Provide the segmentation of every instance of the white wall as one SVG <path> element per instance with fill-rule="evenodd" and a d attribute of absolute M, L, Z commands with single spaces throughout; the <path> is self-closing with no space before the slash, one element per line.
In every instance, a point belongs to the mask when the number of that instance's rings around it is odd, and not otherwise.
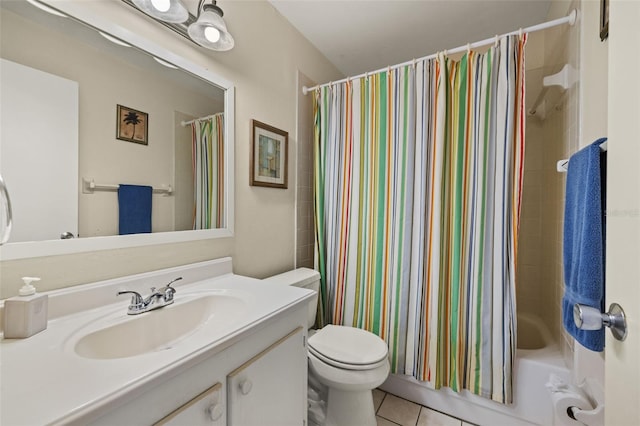
<path fill-rule="evenodd" d="M 151 37 L 166 48 L 234 82 L 236 88 L 235 135 L 235 234 L 233 238 L 216 239 L 184 243 L 86 253 L 75 255 L 5 261 L 0 264 L 2 283 L 0 297 L 9 297 L 17 292 L 19 277 L 26 275 L 42 276 L 41 289 L 51 289 L 118 276 L 225 256 L 234 256 L 234 272 L 251 276 L 262 277 L 293 268 L 295 255 L 294 240 L 294 184 L 285 190 L 249 186 L 249 155 L 250 119 L 256 119 L 289 132 L 289 170 L 296 170 L 295 154 L 296 99 L 297 95 L 296 74 L 298 69 L 313 80 L 323 82 L 340 78 L 341 74 L 304 38 L 264 0 L 250 1 L 221 1 L 217 4 L 223 9 L 229 30 L 234 36 L 236 44 L 233 50 L 223 53 L 210 52 L 199 48 L 125 5 L 114 1 L 83 2 L 83 7 L 90 8 L 103 17 L 111 17 L 123 27 Z"/>

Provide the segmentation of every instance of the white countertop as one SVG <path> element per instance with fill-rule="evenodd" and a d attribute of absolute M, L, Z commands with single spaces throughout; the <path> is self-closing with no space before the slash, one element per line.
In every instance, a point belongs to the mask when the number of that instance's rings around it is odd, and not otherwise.
<path fill-rule="evenodd" d="M 229 273 L 230 265 L 220 275 L 202 279 L 206 274 L 201 262 L 197 273 L 190 275 L 188 267 L 174 268 L 154 273 L 136 275 L 134 280 L 120 279 L 77 287 L 77 294 L 71 289 L 50 293 L 50 318 L 47 329 L 27 339 L 9 339 L 0 341 L 0 424 L 9 426 L 18 425 L 36 425 L 65 423 L 81 419 L 89 413 L 99 411 L 120 398 L 140 394 L 153 386 L 155 382 L 167 373 L 183 370 L 233 344 L 257 325 L 282 312 L 310 299 L 314 293 L 306 290 L 289 286 L 274 285 L 258 280 Z M 203 294 L 240 294 L 246 302 L 246 309 L 233 323 L 225 327 L 199 327 L 170 348 L 136 356 L 114 359 L 91 359 L 82 357 L 74 352 L 75 343 L 88 327 L 108 317 L 110 321 L 126 320 L 129 297 L 115 299 L 114 294 L 128 284 L 142 291 L 140 282 L 162 282 L 178 273 L 186 277 L 183 285 L 176 286 L 175 305 Z M 103 294 L 109 294 L 111 302 L 85 311 L 71 312 L 73 304 L 82 304 L 83 294 L 98 289 Z M 96 304 L 99 298 L 94 295 L 91 304 Z M 206 323 L 218 320 L 213 316 Z M 154 315 L 153 311 L 140 315 Z"/>

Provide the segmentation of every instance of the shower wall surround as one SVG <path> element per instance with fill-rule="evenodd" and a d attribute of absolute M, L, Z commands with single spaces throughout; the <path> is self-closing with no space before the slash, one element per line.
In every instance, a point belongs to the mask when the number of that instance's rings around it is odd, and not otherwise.
<path fill-rule="evenodd" d="M 570 366 L 574 340 L 564 333 L 561 321 L 561 301 L 564 289 L 562 263 L 562 249 L 565 175 L 556 171 L 556 161 L 567 157 L 579 147 L 580 80 L 564 92 L 558 87 L 549 88 L 545 100 L 544 113 L 527 117 L 527 141 L 520 246 L 518 262 L 518 309 L 526 313 L 534 314 L 543 319 L 557 341 L 562 344 L 566 360 Z M 580 25 L 552 28 L 531 36 L 532 43 L 527 46 L 527 77 L 528 83 L 527 104 L 531 105 L 542 88 L 541 82 L 543 77 L 558 72 L 566 63 L 580 73 Z M 570 10 L 579 8 L 579 2 L 553 2 L 547 19 L 554 19 L 566 15 Z"/>
<path fill-rule="evenodd" d="M 599 36 L 599 2 L 577 0 L 570 2 L 552 1 L 548 19 L 564 16 L 568 10 L 575 9 L 579 11 L 577 24 L 573 27 L 554 28 L 544 32 L 543 49 L 528 49 L 527 61 L 537 73 L 528 73 L 527 78 L 538 78 L 558 72 L 566 63 L 574 68 L 579 78 L 577 83 L 564 92 L 551 87 L 546 98 L 546 117 L 542 121 L 538 116 L 527 119 L 527 155 L 525 167 L 525 186 L 522 215 L 521 246 L 518 269 L 519 278 L 518 297 L 519 308 L 542 317 L 562 348 L 565 362 L 573 371 L 575 381 L 580 384 L 586 376 L 599 381 L 604 377 L 603 354 L 585 350 L 565 332 L 561 320 L 561 302 L 564 291 L 564 283 L 562 257 L 564 203 L 566 174 L 556 172 L 556 161 L 567 158 L 596 139 L 607 135 L 607 42 L 601 42 Z M 537 96 L 537 92 L 527 92 L 528 96 Z"/>
<path fill-rule="evenodd" d="M 298 71 L 298 95 L 297 118 L 297 155 L 296 212 L 296 267 L 304 267 L 313 268 L 314 264 L 315 239 L 314 218 L 314 203 L 313 199 L 314 187 L 314 139 L 312 95 L 302 95 L 302 86 L 311 87 L 317 84 L 303 74 Z"/>

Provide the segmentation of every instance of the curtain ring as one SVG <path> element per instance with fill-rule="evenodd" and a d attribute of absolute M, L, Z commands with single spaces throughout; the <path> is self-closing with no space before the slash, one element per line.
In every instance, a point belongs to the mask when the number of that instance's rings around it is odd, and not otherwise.
<path fill-rule="evenodd" d="M 416 59 L 414 58 L 413 57 L 412 64 L 413 69 L 417 68 L 416 67 Z"/>
<path fill-rule="evenodd" d="M 520 28 L 519 29 L 519 38 L 521 39 L 523 35 L 523 31 L 522 27 Z"/>
<path fill-rule="evenodd" d="M 471 52 L 471 44 L 469 43 L 467 43 L 467 54 L 470 54 Z"/>
<path fill-rule="evenodd" d="M 497 34 L 495 37 L 495 47 L 498 47 L 499 43 L 499 37 Z"/>

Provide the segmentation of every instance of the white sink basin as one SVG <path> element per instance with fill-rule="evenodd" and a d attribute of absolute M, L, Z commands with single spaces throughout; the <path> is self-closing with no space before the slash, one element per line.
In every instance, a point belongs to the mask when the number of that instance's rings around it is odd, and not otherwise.
<path fill-rule="evenodd" d="M 124 312 L 119 313 L 115 324 L 112 316 L 99 320 L 88 329 L 78 331 L 85 334 L 75 343 L 74 350 L 80 357 L 95 359 L 113 359 L 131 357 L 170 349 L 205 326 L 213 331 L 227 327 L 243 315 L 246 309 L 246 303 L 242 298 L 229 295 L 203 295 L 191 296 L 186 300 L 179 300 L 177 295 L 175 304 L 134 316 L 129 316 Z"/>

